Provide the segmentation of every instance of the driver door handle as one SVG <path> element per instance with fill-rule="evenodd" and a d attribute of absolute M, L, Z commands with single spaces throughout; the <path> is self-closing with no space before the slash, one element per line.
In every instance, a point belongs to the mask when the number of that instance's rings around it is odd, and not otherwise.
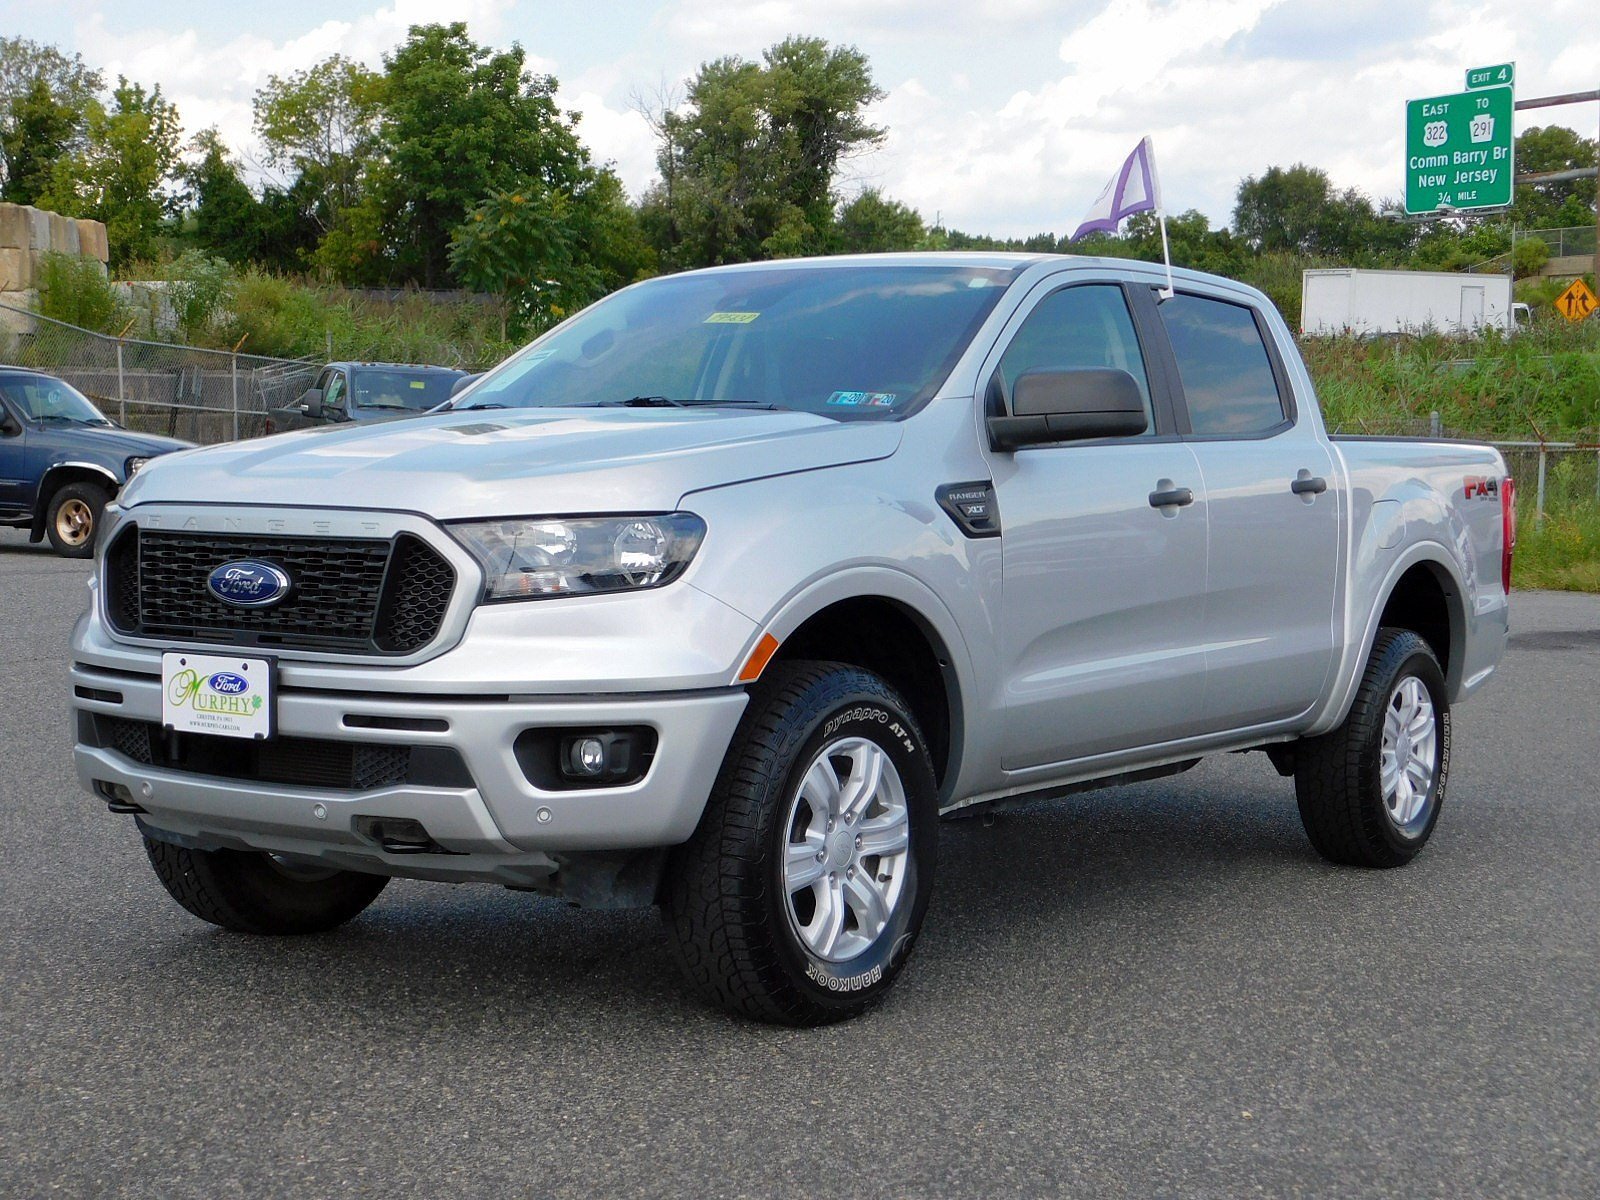
<path fill-rule="evenodd" d="M 1194 498 L 1192 490 L 1186 487 L 1174 487 L 1169 489 L 1153 491 L 1148 496 L 1150 507 L 1161 508 L 1173 506 L 1181 507 L 1191 505 Z"/>
<path fill-rule="evenodd" d="M 1303 473 L 1290 482 L 1291 492 L 1296 495 L 1320 495 L 1327 491 L 1327 483 L 1325 478 Z"/>

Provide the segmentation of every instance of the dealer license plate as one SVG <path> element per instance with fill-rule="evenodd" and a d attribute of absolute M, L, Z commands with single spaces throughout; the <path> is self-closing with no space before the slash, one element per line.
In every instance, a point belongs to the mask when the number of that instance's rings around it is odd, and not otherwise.
<path fill-rule="evenodd" d="M 272 660 L 175 652 L 164 652 L 162 663 L 163 701 L 162 725 L 180 731 L 249 739 L 270 739 L 275 733 L 274 664 Z"/>

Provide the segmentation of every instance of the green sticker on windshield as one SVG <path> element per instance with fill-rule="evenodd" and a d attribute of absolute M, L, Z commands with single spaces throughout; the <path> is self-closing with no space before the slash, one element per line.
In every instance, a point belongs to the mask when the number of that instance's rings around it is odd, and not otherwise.
<path fill-rule="evenodd" d="M 726 312 L 714 312 L 705 319 L 704 323 L 741 324 L 748 324 L 757 319 L 760 314 L 756 312 L 747 312 L 730 311 Z"/>
<path fill-rule="evenodd" d="M 409 385 L 411 389 L 421 390 L 425 390 L 426 386 L 426 381 L 422 380 L 412 380 Z"/>

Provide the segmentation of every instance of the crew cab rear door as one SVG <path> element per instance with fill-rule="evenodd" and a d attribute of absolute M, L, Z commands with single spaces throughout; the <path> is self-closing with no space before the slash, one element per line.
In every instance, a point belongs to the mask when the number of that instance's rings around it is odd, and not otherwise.
<path fill-rule="evenodd" d="M 1165 375 L 1152 369 L 1134 318 L 1137 306 L 1153 309 L 1154 301 L 1139 287 L 1074 271 L 1041 283 L 1013 318 L 983 371 L 995 415 L 1008 411 L 1010 389 L 1022 371 L 1107 367 L 1132 373 L 1146 402 L 1149 426 L 1142 436 L 1039 445 L 988 453 L 1003 533 L 1003 572 L 998 637 L 1004 678 L 1002 756 L 1006 770 L 1020 770 L 1163 741 L 1189 733 L 1201 713 L 1205 676 L 1203 614 L 1206 571 L 1206 497 L 1194 455 L 1175 429 Z"/>
<path fill-rule="evenodd" d="M 1157 310 L 1178 383 L 1176 416 L 1199 467 L 1206 494 L 1209 541 L 1205 611 L 1208 675 L 1205 705 L 1207 731 L 1231 730 L 1292 718 L 1318 701 L 1334 661 L 1336 584 L 1340 565 L 1341 496 L 1332 453 L 1310 413 L 1300 410 L 1266 316 L 1237 297 L 1196 286 L 1160 303 Z"/>

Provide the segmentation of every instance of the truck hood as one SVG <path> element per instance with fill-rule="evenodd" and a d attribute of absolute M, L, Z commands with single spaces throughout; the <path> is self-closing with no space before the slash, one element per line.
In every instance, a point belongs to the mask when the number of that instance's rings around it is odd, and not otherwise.
<path fill-rule="evenodd" d="M 157 502 L 360 508 L 413 511 L 441 520 L 490 516 L 673 510 L 688 492 L 758 478 L 885 458 L 897 449 L 902 431 L 895 422 L 845 423 L 806 413 L 725 408 L 673 409 L 546 408 L 447 412 L 403 421 L 318 428 L 198 450 L 170 463 L 151 462 L 123 494 L 124 506 Z"/>
<path fill-rule="evenodd" d="M 195 444 L 181 440 L 123 429 L 102 426 L 57 424 L 44 427 L 49 434 L 56 435 L 54 439 L 82 452 L 103 454 L 109 458 L 136 456 L 154 456 L 191 448 Z"/>

